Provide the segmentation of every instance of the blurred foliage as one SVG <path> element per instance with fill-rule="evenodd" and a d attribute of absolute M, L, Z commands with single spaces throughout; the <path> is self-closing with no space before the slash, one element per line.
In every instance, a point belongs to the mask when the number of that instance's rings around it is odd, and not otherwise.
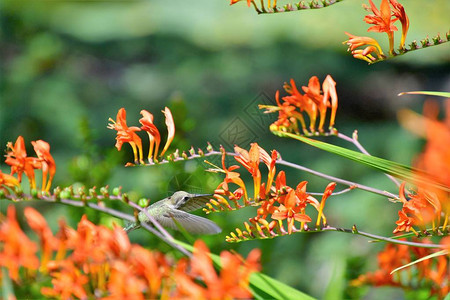
<path fill-rule="evenodd" d="M 327 9 L 285 14 L 258 16 L 242 2 L 230 7 L 228 1 L 199 0 L 194 3 L 187 1 L 37 1 L 3 0 L 0 5 L 0 142 L 3 147 L 19 135 L 24 136 L 29 154 L 33 153 L 30 142 L 39 138 L 49 142 L 57 164 L 57 171 L 54 185 L 122 186 L 134 201 L 146 196 L 155 201 L 177 188 L 211 193 L 221 179 L 216 175 L 203 172 L 208 166 L 202 160 L 161 165 L 149 168 L 123 168 L 125 163 L 133 159 L 127 144 L 119 154 L 114 147 L 115 133 L 106 129 L 107 119 L 115 116 L 120 107 L 126 107 L 129 126 L 137 125 L 141 108 L 155 114 L 155 122 L 165 138 L 164 119 L 160 110 L 170 106 L 176 123 L 177 132 L 172 149 L 188 150 L 191 146 L 205 148 L 207 142 L 230 147 L 237 142 L 245 149 L 254 140 L 267 150 L 276 148 L 284 158 L 325 173 L 395 192 L 395 188 L 383 175 L 342 158 L 332 156 L 297 142 L 272 136 L 267 129 L 272 120 L 257 114 L 256 104 L 273 101 L 273 95 L 290 77 L 302 85 L 314 74 L 322 80 L 329 73 L 336 80 L 340 104 L 337 119 L 337 128 L 347 134 L 358 128 L 361 143 L 374 155 L 408 164 L 421 147 L 421 142 L 398 126 L 395 115 L 398 108 L 409 107 L 420 110 L 423 98 L 419 96 L 396 97 L 397 93 L 410 90 L 448 90 L 450 85 L 450 50 L 446 44 L 371 66 L 352 58 L 341 43 L 346 38 L 344 31 L 365 36 L 367 27 L 362 21 L 364 14 L 360 1 L 345 1 Z M 318 298 L 360 298 L 366 291 L 345 288 L 347 281 L 376 266 L 375 255 L 384 245 L 367 243 L 366 239 L 334 233 L 315 234 L 228 245 L 223 235 L 202 237 L 216 254 L 223 249 L 233 249 L 246 255 L 253 247 L 263 249 L 263 272 Z M 357 224 L 361 230 L 388 235 L 393 229 L 399 207 L 380 197 L 359 191 L 330 198 L 325 209 L 330 223 L 345 227 Z M 404 3 L 411 25 L 408 41 L 447 31 L 450 2 L 446 0 Z M 115 219 L 93 211 L 34 202 L 25 204 L 35 206 L 46 216 L 52 228 L 56 229 L 57 219 L 64 217 L 73 227 L 85 212 L 93 222 L 109 224 Z M 228 233 L 252 215 L 252 207 L 240 211 L 209 215 Z M 294 185 L 302 180 L 309 180 L 308 191 L 322 191 L 328 182 L 304 173 L 287 169 L 288 184 Z M 130 234 L 132 241 L 164 251 L 171 251 L 170 247 L 140 229 Z M 367 299 L 376 299 L 408 296 L 394 289 L 370 289 Z M 349 145 L 330 137 L 327 141 L 343 146 Z M 3 212 L 9 203 L 0 202 L 0 208 Z M 211 162 L 220 163 L 219 158 L 211 158 Z M 125 207 L 112 202 L 113 207 Z M 235 139 L 238 131 L 242 138 Z M 24 203 L 17 205 L 19 212 Z M 183 238 L 178 232 L 176 238 Z"/>

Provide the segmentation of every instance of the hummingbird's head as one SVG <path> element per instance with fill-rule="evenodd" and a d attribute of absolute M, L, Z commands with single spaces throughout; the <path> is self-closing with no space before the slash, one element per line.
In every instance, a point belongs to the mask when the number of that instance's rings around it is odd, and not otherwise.
<path fill-rule="evenodd" d="M 169 201 L 176 207 L 181 206 L 189 202 L 196 202 L 196 200 L 203 200 L 204 197 L 206 203 L 211 195 L 213 194 L 193 194 L 183 191 L 176 191 L 172 196 L 168 197 Z"/>

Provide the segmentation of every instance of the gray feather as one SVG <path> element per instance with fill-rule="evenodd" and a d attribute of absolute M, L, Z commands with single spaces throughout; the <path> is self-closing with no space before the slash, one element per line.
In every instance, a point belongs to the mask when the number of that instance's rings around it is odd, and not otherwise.
<path fill-rule="evenodd" d="M 177 210 L 179 211 L 171 211 L 169 215 L 169 213 L 157 216 L 155 218 L 162 226 L 173 229 L 178 230 L 177 224 L 172 220 L 174 219 L 183 227 L 190 233 L 195 234 L 216 234 L 221 232 L 221 228 L 216 224 L 208 219 L 198 216 L 187 213 L 183 211 Z"/>

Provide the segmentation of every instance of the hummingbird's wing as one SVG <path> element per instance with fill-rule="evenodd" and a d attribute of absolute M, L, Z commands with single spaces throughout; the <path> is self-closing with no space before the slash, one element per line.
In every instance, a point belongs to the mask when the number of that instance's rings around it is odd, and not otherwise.
<path fill-rule="evenodd" d="M 222 231 L 220 227 L 216 224 L 208 219 L 178 210 L 173 210 L 169 213 L 161 214 L 153 217 L 164 227 L 173 229 L 178 230 L 178 226 L 174 221 L 174 219 L 183 227 L 185 228 L 187 232 L 194 234 L 216 234 Z"/>
<path fill-rule="evenodd" d="M 203 194 L 199 195 L 196 195 L 192 197 L 185 197 L 183 198 L 177 203 L 174 206 L 175 209 L 187 212 L 192 211 L 194 211 L 201 208 L 205 206 L 205 204 L 209 202 L 209 201 L 213 195 L 211 194 Z"/>

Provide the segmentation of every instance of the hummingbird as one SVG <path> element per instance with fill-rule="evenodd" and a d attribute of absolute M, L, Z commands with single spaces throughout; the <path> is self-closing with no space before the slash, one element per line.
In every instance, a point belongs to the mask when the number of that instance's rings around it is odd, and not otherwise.
<path fill-rule="evenodd" d="M 177 222 L 188 232 L 194 234 L 216 234 L 222 231 L 220 227 L 214 222 L 202 217 L 187 213 L 203 207 L 209 200 L 212 194 L 191 194 L 184 191 L 177 191 L 172 195 L 154 203 L 146 208 L 144 208 L 145 211 L 164 227 L 178 230 Z M 127 233 L 141 226 L 135 222 L 131 222 L 124 227 L 124 229 Z M 151 224 L 150 220 L 142 210 L 138 215 L 138 218 L 140 222 Z"/>

